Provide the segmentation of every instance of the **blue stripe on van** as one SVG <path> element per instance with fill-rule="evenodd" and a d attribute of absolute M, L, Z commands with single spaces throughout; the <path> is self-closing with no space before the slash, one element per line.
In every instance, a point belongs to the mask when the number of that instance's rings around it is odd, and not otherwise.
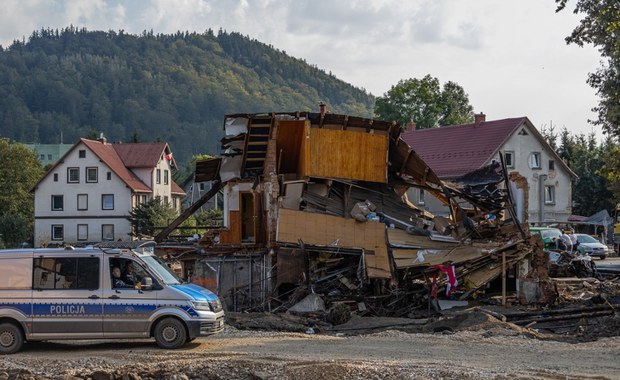
<path fill-rule="evenodd" d="M 105 315 L 108 316 L 115 315 L 138 316 L 142 316 L 149 315 L 159 307 L 153 304 L 139 304 L 127 303 L 125 304 L 105 304 Z"/>
<path fill-rule="evenodd" d="M 199 301 L 212 301 L 217 299 L 217 296 L 209 290 L 197 285 L 189 283 L 191 284 L 172 285 L 172 287 L 189 296 L 194 300 Z"/>
<path fill-rule="evenodd" d="M 0 303 L 0 308 L 7 309 L 15 309 L 25 315 L 29 317 L 31 314 L 31 303 L 29 302 L 27 303 Z"/>
<path fill-rule="evenodd" d="M 33 306 L 33 317 L 46 316 L 85 316 L 102 315 L 102 304 L 70 303 L 35 303 Z"/>

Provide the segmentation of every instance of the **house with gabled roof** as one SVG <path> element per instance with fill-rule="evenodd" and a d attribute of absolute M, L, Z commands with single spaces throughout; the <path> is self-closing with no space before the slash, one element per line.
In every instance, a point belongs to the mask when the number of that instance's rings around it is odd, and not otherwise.
<path fill-rule="evenodd" d="M 133 208 L 154 198 L 158 198 L 180 210 L 181 198 L 186 194 L 172 179 L 172 171 L 177 168 L 170 148 L 165 142 L 149 143 L 110 144 L 103 137 L 96 141 L 82 138 L 56 162 L 31 190 L 35 199 L 35 221 L 34 242 L 35 246 L 46 246 L 52 244 L 81 244 L 106 241 L 125 241 L 131 239 L 131 226 L 127 217 Z"/>
<path fill-rule="evenodd" d="M 400 136 L 433 170 L 439 178 L 445 181 L 458 181 L 460 176 L 481 168 L 495 161 L 500 162 L 502 153 L 510 177 L 513 201 L 520 221 L 538 224 L 565 222 L 571 214 L 572 198 L 571 184 L 578 177 L 561 159 L 527 117 L 512 118 L 490 121 L 486 121 L 485 114 L 477 114 L 473 124 L 445 126 L 437 128 L 417 130 L 413 122 Z M 432 197 L 425 196 L 424 190 L 412 189 L 408 194 L 412 203 L 436 215 L 449 215 L 449 209 Z"/>

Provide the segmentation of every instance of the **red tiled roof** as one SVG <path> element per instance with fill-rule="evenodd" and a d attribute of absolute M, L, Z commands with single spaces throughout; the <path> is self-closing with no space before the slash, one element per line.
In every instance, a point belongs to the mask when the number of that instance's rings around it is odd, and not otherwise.
<path fill-rule="evenodd" d="M 163 155 L 171 152 L 166 143 L 160 142 L 162 143 L 142 143 L 120 144 L 113 144 L 112 146 L 122 160 L 125 166 L 129 168 L 151 168 L 156 166 Z"/>
<path fill-rule="evenodd" d="M 177 195 L 184 195 L 186 194 L 184 190 L 174 181 L 171 181 L 171 193 Z"/>
<path fill-rule="evenodd" d="M 480 168 L 492 158 L 508 139 L 516 129 L 526 122 L 527 118 L 522 117 L 483 122 L 478 125 L 472 124 L 448 126 L 437 128 L 406 131 L 401 134 L 401 138 L 418 153 L 433 171 L 441 178 L 448 178 L 455 177 Z"/>
<path fill-rule="evenodd" d="M 126 166 L 111 144 L 104 144 L 98 141 L 95 141 L 82 138 L 81 141 L 83 143 L 96 155 L 117 175 L 134 191 L 140 191 L 149 192 L 152 190 L 145 184 L 134 174 Z"/>

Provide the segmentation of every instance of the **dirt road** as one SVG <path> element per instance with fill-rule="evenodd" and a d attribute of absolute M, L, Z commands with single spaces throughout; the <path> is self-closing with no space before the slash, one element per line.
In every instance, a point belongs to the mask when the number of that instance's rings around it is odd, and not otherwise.
<path fill-rule="evenodd" d="M 183 349 L 170 351 L 158 349 L 152 341 L 124 341 L 52 342 L 27 344 L 21 353 L 0 358 L 0 379 L 30 378 L 35 379 L 57 378 L 66 379 L 228 379 L 505 379 L 620 379 L 620 337 L 604 338 L 594 342 L 575 344 L 534 339 L 509 329 L 501 328 L 451 333 L 415 334 L 392 330 L 366 335 L 349 336 L 271 332 L 243 331 L 228 327 L 225 332 L 213 337 L 199 338 Z"/>

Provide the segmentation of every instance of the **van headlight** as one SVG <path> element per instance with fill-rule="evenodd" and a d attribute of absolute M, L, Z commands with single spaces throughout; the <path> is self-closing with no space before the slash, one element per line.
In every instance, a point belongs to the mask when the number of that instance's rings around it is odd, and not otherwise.
<path fill-rule="evenodd" d="M 218 297 L 218 299 L 213 300 L 209 301 L 209 303 L 213 312 L 220 312 L 218 311 L 222 310 L 222 306 L 221 302 Z"/>
<path fill-rule="evenodd" d="M 203 311 L 211 311 L 211 308 L 209 302 L 203 301 L 190 301 L 191 306 L 196 310 Z"/>

